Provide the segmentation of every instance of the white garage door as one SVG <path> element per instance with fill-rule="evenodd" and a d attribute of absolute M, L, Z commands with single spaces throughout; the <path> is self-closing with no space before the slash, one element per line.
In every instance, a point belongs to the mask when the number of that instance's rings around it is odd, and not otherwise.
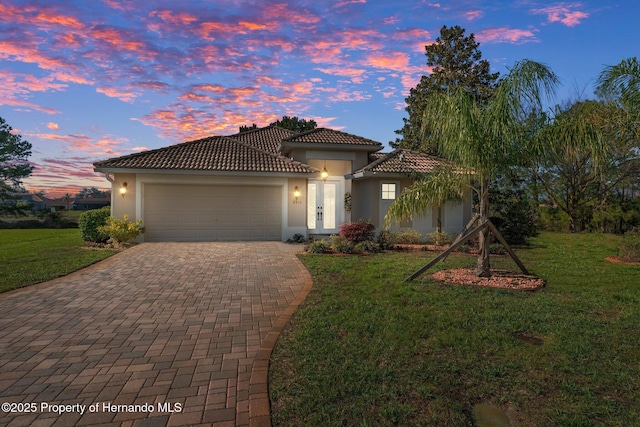
<path fill-rule="evenodd" d="M 211 241 L 258 240 L 281 240 L 282 204 L 281 206 L 282 188 L 275 186 L 229 186 L 145 184 L 143 197 L 144 211 L 145 241 Z"/>

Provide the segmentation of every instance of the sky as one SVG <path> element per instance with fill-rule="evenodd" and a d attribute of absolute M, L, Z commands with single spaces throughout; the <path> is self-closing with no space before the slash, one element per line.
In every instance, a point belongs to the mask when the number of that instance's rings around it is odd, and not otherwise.
<path fill-rule="evenodd" d="M 436 40 L 443 25 L 458 25 L 473 33 L 492 69 L 504 74 L 514 62 L 527 58 L 547 64 L 563 82 L 552 104 L 593 97 L 594 82 L 603 68 L 639 54 L 640 1 L 634 0 L 536 1 L 458 0 L 297 0 L 207 0 L 90 0 L 0 0 L 0 116 L 32 145 L 33 174 L 22 182 L 29 191 L 43 191 L 51 196 L 77 192 L 84 187 L 110 188 L 103 174 L 93 172 L 92 162 L 209 136 L 234 134 L 242 124 L 264 126 L 286 115 L 315 120 L 321 126 L 355 134 L 387 144 L 396 138 L 395 130 L 402 128 L 406 95 L 428 71 L 424 47 Z"/>

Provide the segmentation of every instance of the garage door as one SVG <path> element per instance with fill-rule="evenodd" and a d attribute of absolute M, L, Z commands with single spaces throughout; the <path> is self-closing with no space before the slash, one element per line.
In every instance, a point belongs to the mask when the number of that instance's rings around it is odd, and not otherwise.
<path fill-rule="evenodd" d="M 145 241 L 200 241 L 269 240 L 281 240 L 282 204 L 281 206 L 282 188 L 275 186 L 224 186 L 145 184 L 143 197 L 144 211 Z"/>

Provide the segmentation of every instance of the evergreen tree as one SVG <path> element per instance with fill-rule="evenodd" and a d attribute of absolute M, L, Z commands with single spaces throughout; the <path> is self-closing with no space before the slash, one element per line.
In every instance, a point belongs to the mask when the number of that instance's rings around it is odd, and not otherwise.
<path fill-rule="evenodd" d="M 22 185 L 22 180 L 31 174 L 33 167 L 28 163 L 28 158 L 31 154 L 31 144 L 27 141 L 22 139 L 21 135 L 14 134 L 12 128 L 0 116 L 0 213 L 13 213 L 17 212 L 17 198 L 14 193 L 20 192 L 24 192 Z"/>
<path fill-rule="evenodd" d="M 465 37 L 465 30 L 459 26 L 449 27 L 443 26 L 440 31 L 440 35 L 433 44 L 425 46 L 428 67 L 433 67 L 430 75 L 423 75 L 418 85 L 410 90 L 410 94 L 406 99 L 408 118 L 403 119 L 404 125 L 402 129 L 395 131 L 400 137 L 390 144 L 395 148 L 400 147 L 425 151 L 438 155 L 436 148 L 429 141 L 425 141 L 421 133 L 423 124 L 423 114 L 429 98 L 436 93 L 444 93 L 450 88 L 461 87 L 477 102 L 484 104 L 490 97 L 498 79 L 499 73 L 490 73 L 490 65 L 488 61 L 483 59 L 473 33 Z"/>
<path fill-rule="evenodd" d="M 283 116 L 282 118 L 276 121 L 269 124 L 269 126 L 276 126 L 297 132 L 303 132 L 315 129 L 317 128 L 317 123 L 312 119 L 301 119 L 296 116 L 292 117 L 287 116 Z M 250 126 L 240 126 L 239 133 L 242 133 L 257 129 L 259 128 L 255 123 Z"/>

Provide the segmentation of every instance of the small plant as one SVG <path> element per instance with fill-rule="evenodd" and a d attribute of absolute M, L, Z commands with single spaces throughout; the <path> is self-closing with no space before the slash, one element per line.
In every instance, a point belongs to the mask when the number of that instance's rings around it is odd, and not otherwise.
<path fill-rule="evenodd" d="M 319 240 L 312 242 L 305 250 L 310 253 L 315 254 L 322 254 L 330 252 L 329 244 L 326 242 L 322 240 Z"/>
<path fill-rule="evenodd" d="M 375 228 L 374 224 L 369 221 L 363 220 L 359 220 L 356 222 L 346 223 L 341 225 L 339 230 L 340 236 L 350 242 L 355 243 L 368 240 L 373 240 L 375 235 L 374 232 Z"/>
<path fill-rule="evenodd" d="M 351 212 L 352 208 L 352 196 L 350 192 L 346 192 L 344 196 L 344 207 L 346 212 Z"/>
<path fill-rule="evenodd" d="M 450 236 L 446 233 L 442 232 L 436 232 L 430 233 L 427 236 L 428 241 L 438 246 L 444 245 L 452 242 L 452 240 Z"/>
<path fill-rule="evenodd" d="M 304 243 L 307 241 L 306 240 L 305 236 L 299 233 L 296 233 L 285 242 L 292 244 L 293 243 Z"/>
<path fill-rule="evenodd" d="M 623 241 L 619 249 L 619 253 L 620 257 L 626 261 L 633 262 L 640 262 L 640 229 L 635 229 L 624 234 Z"/>
<path fill-rule="evenodd" d="M 494 243 L 489 245 L 489 252 L 490 254 L 499 255 L 503 255 L 507 252 L 506 251 L 502 244 L 496 243 Z"/>
<path fill-rule="evenodd" d="M 408 230 L 400 231 L 396 232 L 394 236 L 395 238 L 395 242 L 399 244 L 419 244 L 422 240 L 422 235 L 418 230 L 412 229 Z"/>
<path fill-rule="evenodd" d="M 457 248 L 458 252 L 465 253 L 470 253 L 472 248 L 469 244 L 462 244 Z"/>
<path fill-rule="evenodd" d="M 394 248 L 395 238 L 395 234 L 388 230 L 382 230 L 377 234 L 376 242 L 381 250 L 391 250 Z"/>
<path fill-rule="evenodd" d="M 109 236 L 111 242 L 116 246 L 133 239 L 144 233 L 145 229 L 142 225 L 142 219 L 131 223 L 129 220 L 128 215 L 125 214 L 122 220 L 112 217 L 108 217 L 104 226 L 98 227 L 98 231 L 103 233 Z"/>
<path fill-rule="evenodd" d="M 346 240 L 338 235 L 332 235 L 330 238 L 330 246 L 333 252 L 338 253 L 346 254 L 350 254 L 354 252 L 354 244 Z"/>
<path fill-rule="evenodd" d="M 107 206 L 100 209 L 92 210 L 82 213 L 79 218 L 78 225 L 81 231 L 82 240 L 89 242 L 105 243 L 109 239 L 109 235 L 99 230 L 99 227 L 105 226 L 110 215 L 110 207 Z"/>
<path fill-rule="evenodd" d="M 369 240 L 365 241 L 363 241 L 356 244 L 354 248 L 354 252 L 357 253 L 377 253 L 381 251 L 380 247 L 376 242 Z"/>

